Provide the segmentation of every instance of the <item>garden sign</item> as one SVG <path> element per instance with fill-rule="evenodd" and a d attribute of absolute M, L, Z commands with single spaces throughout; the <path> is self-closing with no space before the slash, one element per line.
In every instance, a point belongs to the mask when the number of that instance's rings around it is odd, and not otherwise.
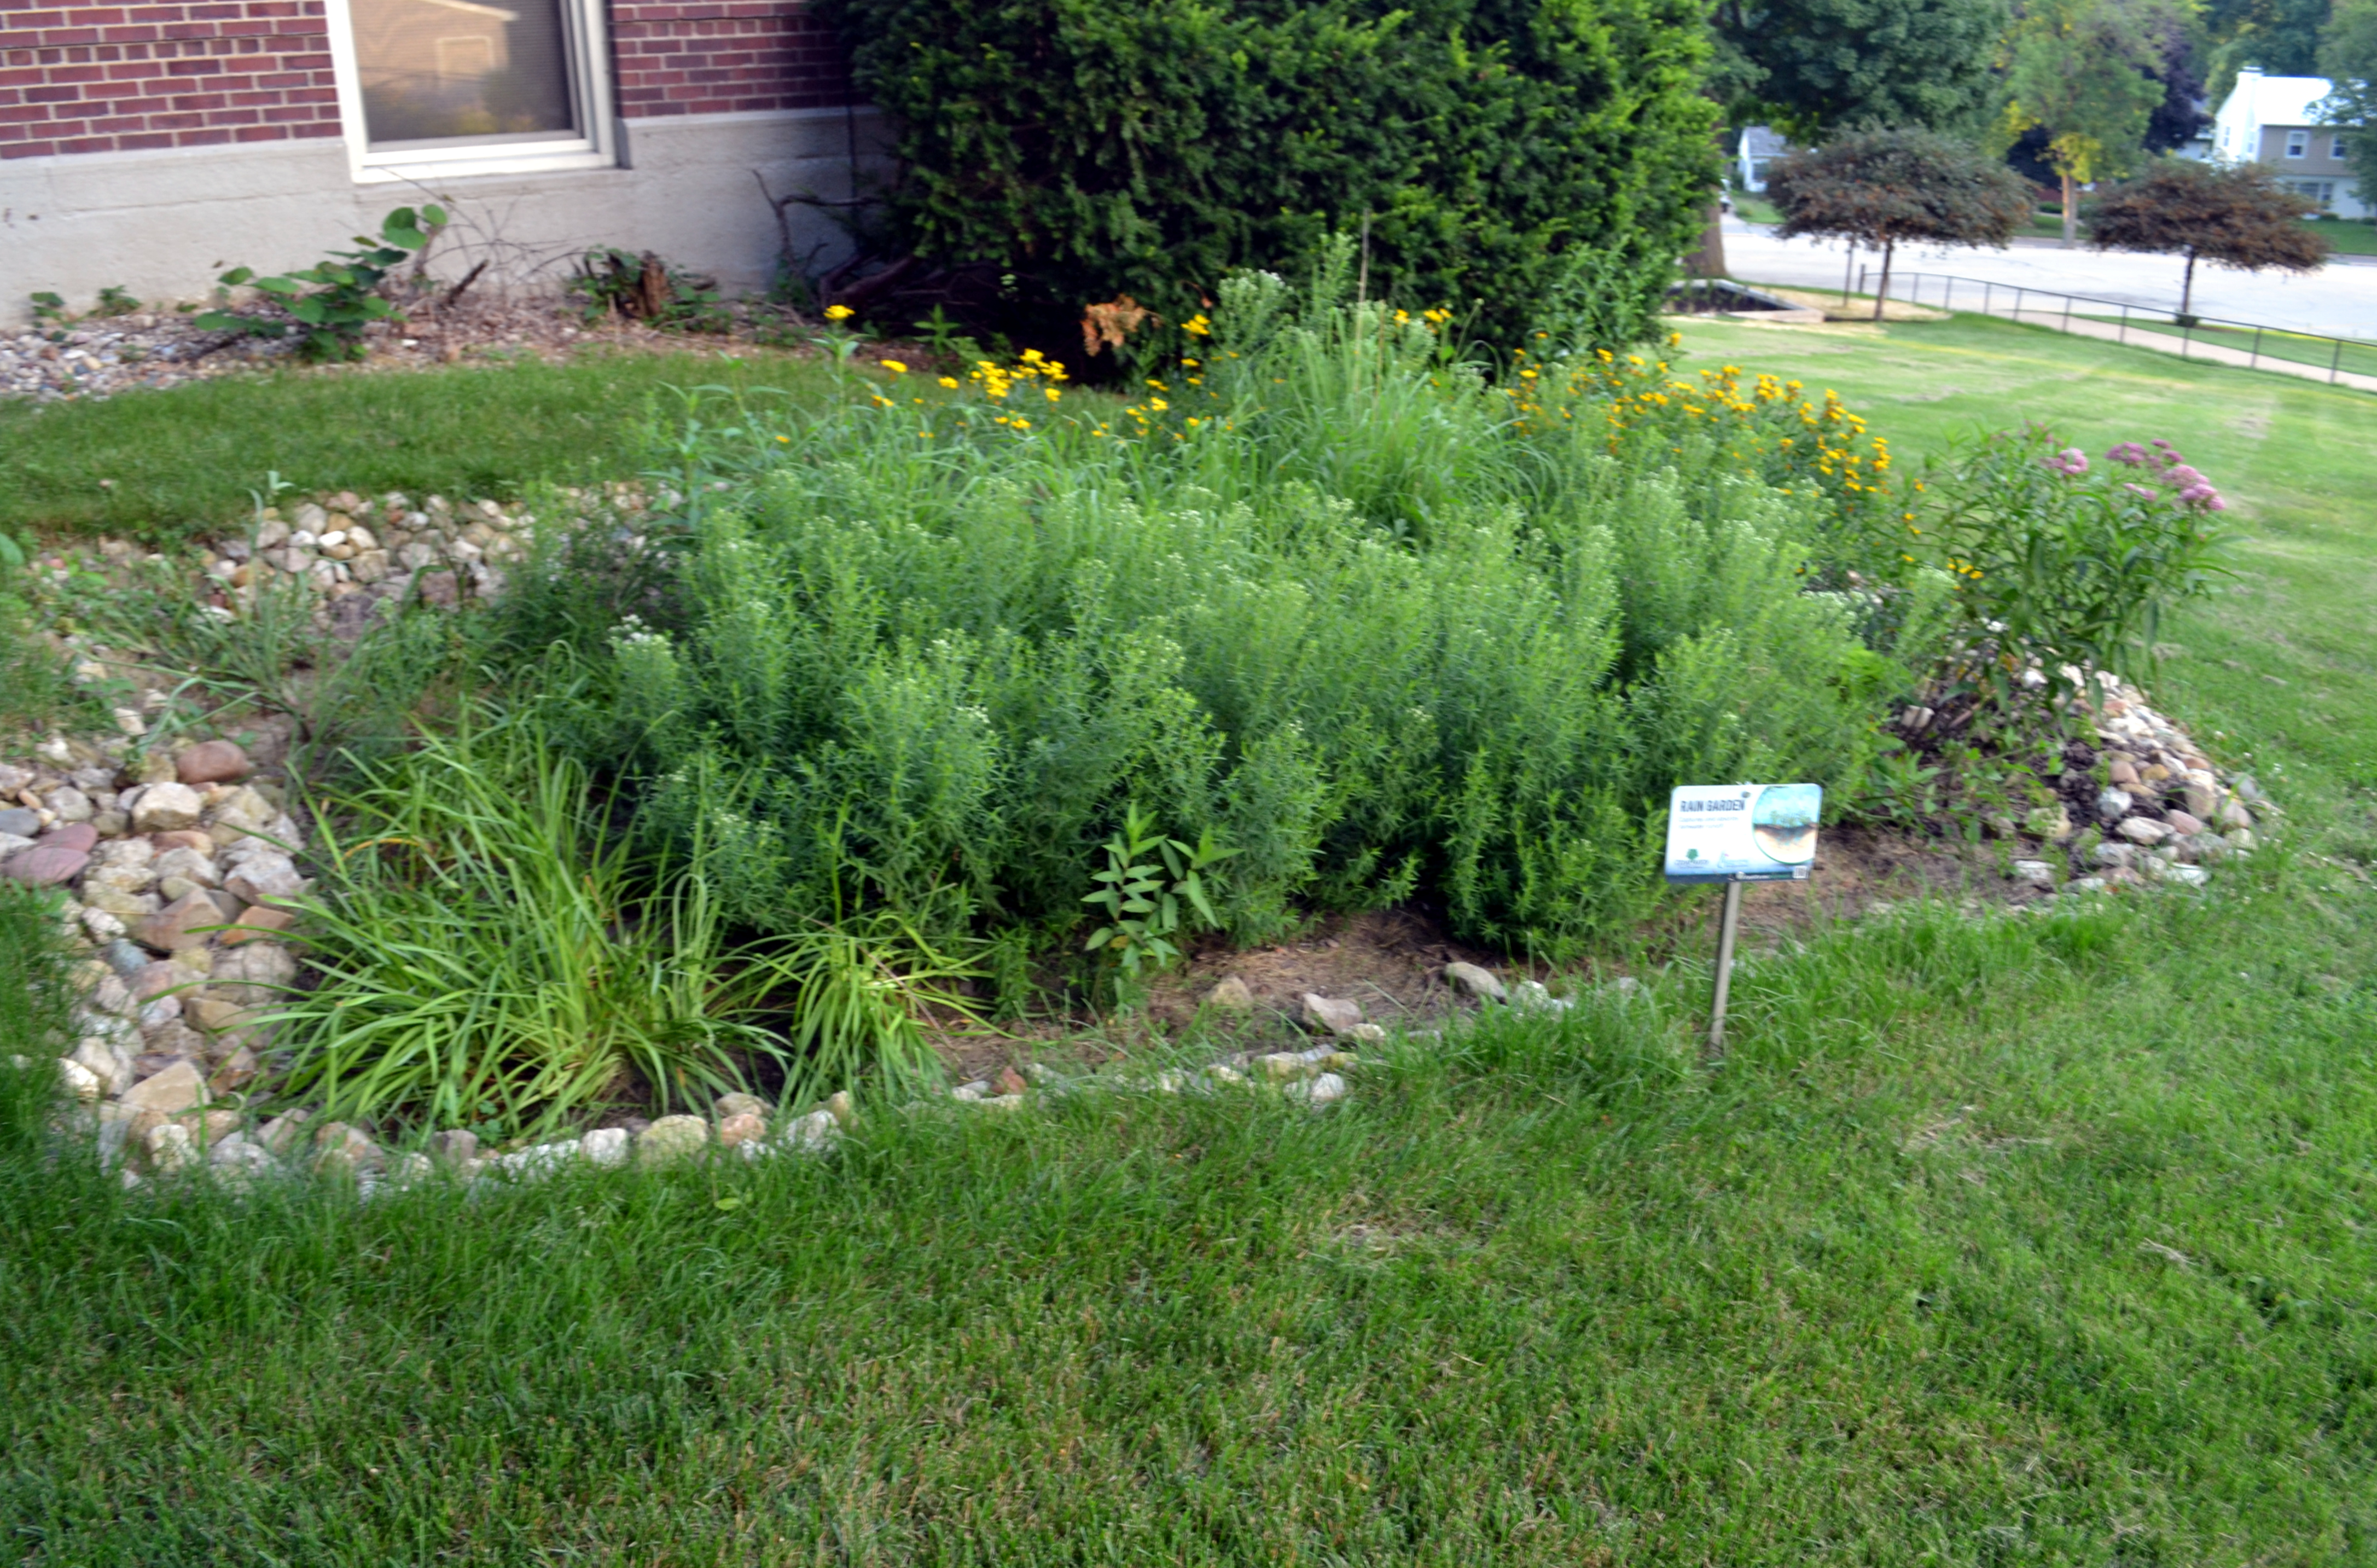
<path fill-rule="evenodd" d="M 1756 880 L 1807 880 L 1815 854 L 1822 786 L 1813 784 L 1747 784 L 1678 785 L 1671 793 L 1664 875 L 1673 883 L 1723 882 L 1725 887 L 1709 1041 L 1711 1052 L 1721 1051 L 1742 882 Z"/>

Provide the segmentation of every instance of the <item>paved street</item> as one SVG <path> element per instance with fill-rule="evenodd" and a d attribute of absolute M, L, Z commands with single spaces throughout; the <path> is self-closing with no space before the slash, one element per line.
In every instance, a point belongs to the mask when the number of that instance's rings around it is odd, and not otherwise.
<path fill-rule="evenodd" d="M 2051 289 L 2167 311 L 2178 305 L 2183 263 L 2179 258 L 2020 245 L 2007 250 L 1901 247 L 1893 272 L 1944 273 L 2028 288 Z M 2248 274 L 2198 265 L 2193 307 L 2200 315 L 2311 332 L 2377 341 L 2377 266 L 2335 262 L 2311 275 Z M 1725 239 L 1728 269 L 1737 279 L 1809 288 L 1841 287 L 1845 252 L 1840 245 L 1809 239 L 1784 241 L 1738 220 L 1728 220 Z M 1860 253 L 1858 262 L 1879 270 L 1879 253 Z M 1936 297 L 1937 285 L 1927 283 L 1921 295 L 1927 304 Z"/>

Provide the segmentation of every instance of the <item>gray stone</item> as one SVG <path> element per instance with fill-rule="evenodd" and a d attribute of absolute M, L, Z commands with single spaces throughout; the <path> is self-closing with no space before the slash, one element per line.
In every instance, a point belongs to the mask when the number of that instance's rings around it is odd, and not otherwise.
<path fill-rule="evenodd" d="M 475 1133 L 467 1130 L 445 1130 L 433 1134 L 429 1141 L 430 1151 L 434 1157 L 449 1167 L 465 1167 L 478 1157 L 478 1139 Z"/>
<path fill-rule="evenodd" d="M 205 1081 L 196 1063 L 184 1057 L 124 1092 L 120 1101 L 135 1110 L 154 1110 L 169 1115 L 204 1106 L 210 1097 Z"/>
<path fill-rule="evenodd" d="M 0 810 L 0 832 L 30 839 L 41 832 L 43 826 L 38 812 L 27 808 L 18 807 Z"/>
<path fill-rule="evenodd" d="M 1454 988 L 1480 1000 L 1504 1002 L 1508 1001 L 1508 993 L 1502 982 L 1489 971 L 1480 966 L 1464 962 L 1453 962 L 1444 966 L 1443 976 Z"/>
<path fill-rule="evenodd" d="M 132 1085 L 134 1077 L 129 1050 L 119 1053 L 98 1036 L 86 1036 L 78 1042 L 71 1059 L 94 1075 L 105 1095 L 112 1097 Z"/>
<path fill-rule="evenodd" d="M 223 890 L 249 904 L 261 904 L 290 901 L 301 895 L 306 885 L 288 855 L 268 850 L 245 856 L 223 879 Z"/>
<path fill-rule="evenodd" d="M 1313 993 L 1306 993 L 1301 998 L 1303 1021 L 1307 1026 L 1336 1035 L 1347 1035 L 1362 1024 L 1363 1017 L 1359 1005 L 1350 1000 L 1324 998 Z"/>
<path fill-rule="evenodd" d="M 203 800 L 195 789 L 176 781 L 149 785 L 140 792 L 131 812 L 135 829 L 145 833 L 193 828 L 198 823 L 204 808 Z"/>
<path fill-rule="evenodd" d="M 659 1119 L 637 1140 L 636 1152 L 639 1163 L 647 1167 L 662 1166 L 699 1155 L 709 1142 L 709 1126 L 701 1118 L 688 1115 L 673 1115 Z"/>
<path fill-rule="evenodd" d="M 88 907 L 102 910 L 128 922 L 141 922 L 159 913 L 164 903 L 160 893 L 144 892 L 128 892 L 104 883 L 93 885 L 87 881 L 82 891 L 82 900 Z"/>
<path fill-rule="evenodd" d="M 233 948 L 217 950 L 212 973 L 215 990 L 226 999 L 250 1006 L 263 1006 L 278 1001 L 295 976 L 295 962 L 286 948 L 277 943 L 251 941 Z"/>
<path fill-rule="evenodd" d="M 2167 813 L 2166 821 L 2171 831 L 2180 835 L 2192 835 L 2204 832 L 2205 824 L 2195 816 L 2188 812 L 2178 810 L 2172 810 Z"/>
<path fill-rule="evenodd" d="M 2216 778 L 2209 772 L 2192 771 L 2187 776 L 2182 796 L 2187 812 L 2199 819 L 2209 820 L 2216 813 L 2220 798 Z"/>
<path fill-rule="evenodd" d="M 2224 827 L 2238 828 L 2250 828 L 2253 821 L 2251 812 L 2240 800 L 2230 798 L 2221 808 L 2218 819 Z"/>
<path fill-rule="evenodd" d="M 2135 855 L 2135 848 L 2129 844 L 2108 841 L 2097 844 L 2094 849 L 2092 858 L 2096 865 L 2104 867 L 2120 867 L 2129 865 Z"/>
<path fill-rule="evenodd" d="M 1243 978 L 1230 975 L 1218 982 L 1206 995 L 1204 1004 L 1230 1013 L 1242 1015 L 1252 1014 L 1256 1006 L 1256 999 L 1250 988 Z"/>
<path fill-rule="evenodd" d="M 2148 845 L 2158 844 L 2171 834 L 2172 829 L 2165 823 L 2144 818 L 2130 818 L 2120 822 L 2116 831 L 2134 844 Z"/>
<path fill-rule="evenodd" d="M 808 1153 L 822 1153 L 833 1147 L 841 1136 L 842 1124 L 830 1108 L 814 1110 L 792 1121 L 783 1132 L 782 1141 L 797 1151 Z"/>
<path fill-rule="evenodd" d="M 2034 808 L 2027 815 L 2024 825 L 2033 836 L 2059 842 L 2072 837 L 2073 827 L 2067 808 L 2060 803 Z"/>
<path fill-rule="evenodd" d="M 90 798 L 81 791 L 70 785 L 65 785 L 54 790 L 43 798 L 45 805 L 58 821 L 71 823 L 90 821 L 96 809 Z"/>
<path fill-rule="evenodd" d="M 1296 1080 L 1311 1076 L 1318 1068 L 1301 1053 L 1286 1052 L 1273 1052 L 1258 1057 L 1249 1064 L 1263 1076 L 1274 1081 Z"/>
<path fill-rule="evenodd" d="M 2232 830 L 2225 835 L 2231 851 L 2235 853 L 2249 853 L 2256 847 L 2258 838 L 2250 829 L 2240 827 Z"/>
<path fill-rule="evenodd" d="M 1348 1093 L 1347 1082 L 1336 1072 L 1325 1072 L 1307 1083 L 1296 1084 L 1289 1091 L 1291 1096 L 1304 1101 L 1316 1108 L 1342 1100 Z"/>
<path fill-rule="evenodd" d="M 2127 814 L 2135 802 L 2129 793 L 2120 789 L 2108 788 L 2099 794 L 2095 804 L 2101 820 L 2109 822 L 2118 820 Z"/>
<path fill-rule="evenodd" d="M 2014 879 L 2038 888 L 2052 888 L 2055 881 L 2054 868 L 2046 861 L 2027 859 L 2013 861 L 2010 873 Z"/>
<path fill-rule="evenodd" d="M 2190 887 L 2202 887 L 2208 882 L 2208 873 L 2200 866 L 2180 864 L 2167 867 L 2163 873 L 2165 881 Z"/>
<path fill-rule="evenodd" d="M 764 1101 L 754 1095 L 738 1092 L 719 1095 L 714 1105 L 714 1114 L 721 1122 L 734 1117 L 747 1114 L 765 1118 L 769 1108 Z"/>
<path fill-rule="evenodd" d="M 322 1125 L 314 1134 L 316 1169 L 326 1172 L 346 1171 L 359 1174 L 378 1171 L 385 1164 L 385 1155 L 364 1131 L 346 1123 L 333 1121 Z"/>
<path fill-rule="evenodd" d="M 1572 1005 L 1571 999 L 1554 998 L 1541 982 L 1531 979 L 1519 981 L 1511 990 L 1511 1005 L 1516 1011 L 1534 1013 L 1555 1013 L 1568 1011 Z"/>

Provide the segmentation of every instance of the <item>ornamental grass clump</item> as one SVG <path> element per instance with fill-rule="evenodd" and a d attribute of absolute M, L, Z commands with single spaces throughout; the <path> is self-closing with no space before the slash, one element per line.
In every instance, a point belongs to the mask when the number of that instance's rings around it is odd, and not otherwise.
<path fill-rule="evenodd" d="M 782 962 L 731 946 L 718 901 L 699 873 L 639 862 L 626 836 L 604 830 L 604 807 L 581 764 L 551 749 L 533 727 L 512 724 L 468 729 L 384 762 L 359 761 L 353 784 L 320 813 L 321 886 L 303 914 L 311 985 L 269 1011 L 291 1063 L 279 1092 L 340 1119 L 486 1128 L 504 1134 L 540 1133 L 639 1087 L 651 1110 L 705 1107 L 719 1093 L 750 1087 L 756 1067 L 782 1068 L 782 1046 L 758 1020 L 784 980 Z"/>

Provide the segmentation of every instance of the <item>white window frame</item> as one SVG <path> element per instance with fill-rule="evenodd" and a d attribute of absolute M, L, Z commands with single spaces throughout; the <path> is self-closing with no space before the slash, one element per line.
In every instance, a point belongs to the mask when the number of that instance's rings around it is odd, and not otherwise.
<path fill-rule="evenodd" d="M 2345 136 L 2338 134 L 2332 137 L 2329 153 L 2332 162 L 2344 162 L 2347 158 Z"/>
<path fill-rule="evenodd" d="M 457 139 L 450 147 L 372 150 L 369 142 L 350 0 L 324 0 L 343 136 L 352 179 L 359 184 L 407 182 L 471 174 L 522 174 L 616 167 L 618 159 L 605 0 L 559 0 L 564 26 L 565 56 L 572 101 L 582 134 L 538 141 Z"/>
<path fill-rule="evenodd" d="M 2311 134 L 2308 130 L 2290 130 L 2286 133 L 2283 156 L 2290 160 L 2299 160 L 2308 158 Z"/>

